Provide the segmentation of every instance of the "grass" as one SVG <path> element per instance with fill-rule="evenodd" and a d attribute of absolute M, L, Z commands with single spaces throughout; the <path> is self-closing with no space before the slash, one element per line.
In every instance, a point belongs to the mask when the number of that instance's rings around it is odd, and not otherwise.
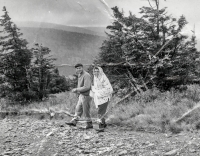
<path fill-rule="evenodd" d="M 172 89 L 171 91 L 165 92 L 163 93 L 155 89 L 147 91 L 140 95 L 130 98 L 129 101 L 114 108 L 111 115 L 108 117 L 108 121 L 113 124 L 122 125 L 130 127 L 134 130 L 145 130 L 150 131 L 153 129 L 161 132 L 165 132 L 170 131 L 173 133 L 178 133 L 183 130 L 199 129 L 200 116 L 198 112 L 199 111 L 195 112 L 183 122 L 178 124 L 171 122 L 174 120 L 182 116 L 186 112 L 194 107 L 200 100 L 200 90 L 198 85 L 190 85 L 187 90 L 180 92 L 176 90 Z"/>
<path fill-rule="evenodd" d="M 23 105 L 15 103 L 16 104 L 8 104 L 5 99 L 0 100 L 1 104 L 0 111 L 47 111 L 50 109 L 52 109 L 56 111 L 64 110 L 68 111 L 73 114 L 74 113 L 76 104 L 77 104 L 78 98 L 76 94 L 69 92 L 62 92 L 64 93 L 54 94 L 49 96 L 49 98 L 41 102 L 31 102 L 33 103 Z M 93 116 L 97 116 L 97 111 L 95 108 L 94 102 L 93 104 L 92 102 L 91 111 L 91 115 Z M 2 101 L 4 102 L 1 102 Z"/>
<path fill-rule="evenodd" d="M 112 124 L 129 127 L 134 130 L 143 130 L 150 131 L 152 130 L 162 132 L 166 132 L 170 131 L 173 133 L 178 133 L 183 130 L 187 130 L 200 129 L 200 116 L 198 111 L 194 112 L 191 116 L 187 117 L 184 121 L 178 124 L 172 121 L 182 116 L 186 112 L 190 109 L 194 107 L 200 100 L 200 89 L 198 85 L 189 85 L 187 90 L 180 92 L 176 90 L 172 89 L 171 91 L 163 92 L 158 91 L 157 89 L 149 90 L 139 95 L 130 98 L 119 104 L 115 105 L 120 98 L 114 96 L 110 103 L 108 109 L 108 113 L 106 117 L 108 124 Z M 0 110 L 16 110 L 20 111 L 35 110 L 47 110 L 50 108 L 57 110 L 67 110 L 74 114 L 75 107 L 78 100 L 76 94 L 69 92 L 63 92 L 63 93 L 51 95 L 49 98 L 44 101 L 40 102 L 36 102 L 22 106 L 17 104 L 13 105 L 8 105 L 4 99 L 1 99 L 0 104 Z M 97 110 L 92 102 L 91 111 L 91 115 L 93 118 L 97 118 Z"/>

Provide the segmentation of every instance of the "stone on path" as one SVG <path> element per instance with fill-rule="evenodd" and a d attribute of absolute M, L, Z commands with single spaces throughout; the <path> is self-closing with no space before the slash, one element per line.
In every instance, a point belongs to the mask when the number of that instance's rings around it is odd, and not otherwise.
<path fill-rule="evenodd" d="M 164 154 L 164 156 L 174 156 L 178 153 L 178 149 L 173 149 L 175 150 L 172 150 Z"/>
<path fill-rule="evenodd" d="M 119 156 L 126 155 L 128 153 L 127 150 L 124 150 L 120 152 L 119 155 Z"/>

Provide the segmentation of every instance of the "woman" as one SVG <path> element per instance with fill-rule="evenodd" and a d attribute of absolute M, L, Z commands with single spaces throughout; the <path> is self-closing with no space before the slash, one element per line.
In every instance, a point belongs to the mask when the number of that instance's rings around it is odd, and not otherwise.
<path fill-rule="evenodd" d="M 104 73 L 101 67 L 94 67 L 93 72 L 94 77 L 93 81 L 94 83 L 91 90 L 92 90 L 90 95 L 94 98 L 94 102 L 96 106 L 97 109 L 98 107 L 98 117 L 100 121 L 99 128 L 99 129 L 103 129 L 107 126 L 105 122 L 105 118 L 104 118 L 108 104 L 110 100 L 112 95 L 113 89 L 107 77 Z"/>

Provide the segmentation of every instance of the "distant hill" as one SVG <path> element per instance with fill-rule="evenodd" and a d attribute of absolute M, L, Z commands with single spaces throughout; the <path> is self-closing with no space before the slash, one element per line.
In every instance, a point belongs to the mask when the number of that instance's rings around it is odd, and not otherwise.
<path fill-rule="evenodd" d="M 18 26 L 23 34 L 23 38 L 27 39 L 28 42 L 30 47 L 36 43 L 42 44 L 42 45 L 47 47 L 50 48 L 52 56 L 57 59 L 55 63 L 55 64 L 59 65 L 60 64 L 74 64 L 80 62 L 86 64 L 92 63 L 94 59 L 98 54 L 100 50 L 99 49 L 101 46 L 104 39 L 105 41 L 105 37 L 97 35 L 91 34 L 81 33 L 80 30 L 83 30 L 70 27 L 74 30 L 76 30 L 80 32 L 72 32 L 64 30 L 60 30 L 52 28 L 34 27 L 22 27 Z M 59 68 L 60 74 L 66 76 L 74 73 L 74 68 L 66 66 Z M 93 32 L 91 31 L 87 31 L 87 33 L 88 33 Z M 48 26 L 51 27 L 53 26 Z"/>
<path fill-rule="evenodd" d="M 105 32 L 109 32 L 109 29 L 106 29 L 106 27 L 83 27 L 85 29 L 102 34 L 103 36 L 106 36 Z M 102 33 L 103 33 L 103 34 Z"/>
<path fill-rule="evenodd" d="M 22 27 L 40 28 L 49 28 L 58 30 L 62 30 L 70 32 L 74 32 L 87 34 L 94 35 L 102 36 L 106 36 L 106 34 L 104 33 L 106 29 L 105 27 L 85 27 L 69 26 L 61 25 L 50 23 L 46 23 L 40 22 L 42 23 L 36 22 L 16 22 L 17 26 L 21 28 Z"/>

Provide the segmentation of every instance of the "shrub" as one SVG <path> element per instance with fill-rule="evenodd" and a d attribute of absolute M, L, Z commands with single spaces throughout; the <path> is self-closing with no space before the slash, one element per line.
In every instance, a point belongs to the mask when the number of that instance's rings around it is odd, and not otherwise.
<path fill-rule="evenodd" d="M 200 95 L 199 97 L 200 93 L 200 86 L 198 85 L 188 85 L 187 88 L 187 90 L 185 90 L 183 95 L 185 96 L 183 97 L 187 97 L 186 98 L 195 102 L 196 102 L 200 101 Z"/>
<path fill-rule="evenodd" d="M 191 98 L 192 93 L 192 89 L 179 92 L 176 88 L 166 92 L 161 92 L 156 89 L 152 89 L 145 92 L 140 95 L 137 95 L 124 102 L 113 107 L 111 116 L 109 121 L 116 124 L 121 125 L 125 125 L 131 127 L 136 130 L 136 129 L 140 129 L 144 128 L 147 129 L 153 127 L 164 132 L 169 130 L 173 132 L 173 133 L 177 133 L 184 129 L 182 125 L 171 124 L 171 121 L 180 117 L 186 112 L 191 109 L 196 105 L 196 100 L 197 100 L 196 96 L 192 96 L 196 98 Z M 191 125 L 200 119 L 198 113 L 193 113 L 191 117 L 187 117 L 186 124 Z M 185 92 L 190 92 L 190 96 L 184 98 Z M 197 89 L 193 91 L 198 93 L 198 85 L 194 86 L 191 87 Z"/>

